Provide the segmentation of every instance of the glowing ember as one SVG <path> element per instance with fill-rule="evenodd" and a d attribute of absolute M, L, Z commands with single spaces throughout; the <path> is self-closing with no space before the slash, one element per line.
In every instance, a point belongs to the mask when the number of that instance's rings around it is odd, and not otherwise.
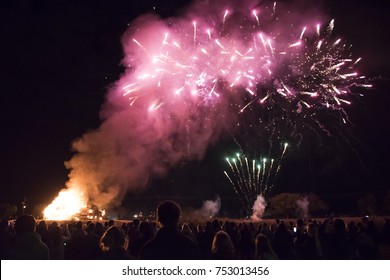
<path fill-rule="evenodd" d="M 106 218 L 106 214 L 105 210 L 99 210 L 98 206 L 92 205 L 85 208 L 81 209 L 77 216 L 75 216 L 73 217 L 77 220 L 103 220 L 103 218 Z"/>
<path fill-rule="evenodd" d="M 63 189 L 50 205 L 45 208 L 44 213 L 44 219 L 55 220 L 69 220 L 79 213 L 83 208 L 87 207 L 87 201 L 86 194 L 80 188 L 74 187 L 73 188 Z"/>

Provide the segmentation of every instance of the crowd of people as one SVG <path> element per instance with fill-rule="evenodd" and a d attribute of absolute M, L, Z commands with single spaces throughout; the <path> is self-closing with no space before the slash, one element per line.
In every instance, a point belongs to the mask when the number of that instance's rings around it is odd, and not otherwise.
<path fill-rule="evenodd" d="M 207 259 L 222 260 L 226 259 L 249 260 L 259 259 L 272 260 L 280 259 L 284 260 L 297 259 L 307 260 L 348 259 L 385 259 L 389 257 L 381 253 L 381 247 L 390 248 L 390 219 L 386 219 L 384 224 L 378 227 L 372 219 L 364 218 L 357 222 L 353 221 L 346 222 L 342 219 L 328 219 L 321 221 L 299 219 L 293 222 L 280 220 L 270 223 L 264 221 L 259 223 L 215 220 L 199 223 L 180 223 L 181 209 L 175 201 L 164 201 L 157 206 L 157 222 L 135 219 L 128 223 L 119 224 L 112 220 L 104 223 L 96 221 L 56 222 L 36 221 L 33 216 L 25 215 L 19 216 L 13 224 L 4 219 L 0 225 L 0 259 L 44 260 L 49 259 L 94 260 L 103 259 L 120 260 L 143 259 L 164 259 L 168 260 Z"/>

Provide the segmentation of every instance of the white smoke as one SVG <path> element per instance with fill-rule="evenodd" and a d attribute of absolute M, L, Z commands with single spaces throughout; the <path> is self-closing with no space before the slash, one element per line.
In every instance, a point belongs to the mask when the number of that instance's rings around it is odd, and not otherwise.
<path fill-rule="evenodd" d="M 214 217 L 219 213 L 221 205 L 221 200 L 219 196 L 217 196 L 215 200 L 209 200 L 203 201 L 203 205 L 202 208 L 196 211 L 195 215 L 204 218 L 210 218 Z"/>
<path fill-rule="evenodd" d="M 302 198 L 297 200 L 296 203 L 297 207 L 297 211 L 300 218 L 307 218 L 308 216 L 309 211 L 309 207 L 310 201 L 309 203 L 308 196 L 307 198 L 306 196 Z"/>
<path fill-rule="evenodd" d="M 256 221 L 260 221 L 265 211 L 267 204 L 264 197 L 261 195 L 259 195 L 254 203 L 253 208 L 252 206 L 253 212 L 253 213 L 251 217 L 252 220 Z"/>

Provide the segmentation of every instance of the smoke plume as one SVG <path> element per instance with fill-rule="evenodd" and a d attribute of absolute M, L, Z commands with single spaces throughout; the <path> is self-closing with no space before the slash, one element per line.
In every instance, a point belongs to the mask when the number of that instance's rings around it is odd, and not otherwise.
<path fill-rule="evenodd" d="M 217 196 L 215 200 L 207 200 L 203 202 L 203 204 L 202 208 L 196 211 L 195 212 L 195 216 L 197 216 L 201 218 L 206 219 L 213 217 L 215 217 L 219 212 L 221 205 L 221 201 L 219 196 Z"/>
<path fill-rule="evenodd" d="M 263 216 L 267 204 L 264 197 L 260 195 L 259 195 L 254 203 L 253 208 L 253 213 L 251 217 L 252 220 L 256 221 L 260 221 Z"/>
<path fill-rule="evenodd" d="M 302 198 L 297 200 L 296 202 L 298 215 L 301 217 L 299 218 L 307 218 L 309 213 L 309 207 L 310 201 L 309 203 L 308 196 L 307 198 L 306 196 Z"/>
<path fill-rule="evenodd" d="M 228 129 L 232 132 L 237 127 L 238 109 L 247 103 L 238 92 L 251 86 L 253 77 L 260 82 L 272 71 L 274 66 L 267 66 L 267 61 L 263 59 L 255 59 L 242 56 L 249 52 L 247 44 L 262 44 L 254 41 L 253 34 L 243 32 L 248 25 L 251 33 L 256 23 L 254 18 L 238 25 L 238 14 L 253 15 L 252 10 L 260 6 L 254 1 L 241 1 L 239 6 L 236 1 L 224 1 L 223 5 L 218 1 L 198 1 L 179 17 L 164 20 L 155 15 L 144 15 L 135 20 L 122 37 L 124 57 L 122 62 L 126 69 L 122 76 L 109 91 L 101 112 L 102 124 L 98 129 L 88 132 L 73 142 L 74 155 L 65 165 L 70 171 L 67 189 L 80 189 L 87 201 L 101 207 L 109 205 L 119 205 L 127 192 L 142 191 L 148 186 L 153 178 L 164 176 L 168 170 L 184 160 L 201 160 L 209 147 L 218 141 L 222 133 Z M 279 16 L 270 35 L 284 29 L 291 23 L 303 22 L 302 14 L 289 13 L 288 18 Z M 207 215 L 216 215 L 220 206 L 220 199 L 214 202 L 208 200 L 204 206 Z M 264 198 L 258 197 L 255 204 L 253 217 L 260 218 L 264 212 L 265 204 Z M 222 18 L 226 8 L 235 12 L 226 22 Z M 208 76 L 215 76 L 224 66 L 223 78 L 219 77 L 207 80 Z M 253 67 L 254 71 L 245 73 L 250 59 L 254 60 Z M 208 45 L 208 51 L 198 47 L 198 53 L 194 52 L 194 46 L 203 44 Z M 234 54 L 228 61 L 221 50 L 228 50 Z M 267 13 L 272 15 L 274 6 L 270 5 Z M 207 35 L 206 26 L 215 31 Z M 269 46 L 265 44 L 263 48 L 270 54 Z"/>

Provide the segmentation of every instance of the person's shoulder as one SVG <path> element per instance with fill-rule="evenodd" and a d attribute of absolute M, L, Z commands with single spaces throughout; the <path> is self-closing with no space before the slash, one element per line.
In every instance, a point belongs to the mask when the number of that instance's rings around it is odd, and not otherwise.
<path fill-rule="evenodd" d="M 140 259 L 153 259 L 155 254 L 160 250 L 158 250 L 159 244 L 154 237 L 153 238 L 145 243 L 145 245 L 141 248 L 140 253 Z"/>
<path fill-rule="evenodd" d="M 153 238 L 149 240 L 142 246 L 141 251 L 146 252 L 157 246 L 158 242 L 156 239 L 157 238 Z"/>
<path fill-rule="evenodd" d="M 200 255 L 198 244 L 193 240 L 183 234 L 182 234 L 180 243 L 179 241 L 178 244 L 178 246 L 187 251 L 189 251 L 194 252 L 194 256 L 191 257 L 193 258 L 197 258 L 201 255 L 198 256 L 199 253 Z"/>

